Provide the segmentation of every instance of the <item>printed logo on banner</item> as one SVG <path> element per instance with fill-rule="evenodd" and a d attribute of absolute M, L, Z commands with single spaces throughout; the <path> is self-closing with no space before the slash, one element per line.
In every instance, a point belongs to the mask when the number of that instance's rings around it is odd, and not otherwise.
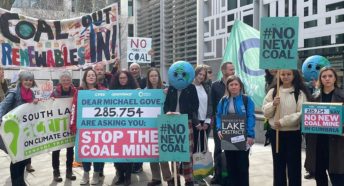
<path fill-rule="evenodd" d="M 77 134 L 76 147 L 78 151 L 75 158 L 79 161 L 102 162 L 154 162 L 158 161 L 158 138 L 157 119 L 158 115 L 162 113 L 162 107 L 164 102 L 165 96 L 162 90 L 146 89 L 148 90 L 115 90 L 79 91 L 78 97 Z"/>
<path fill-rule="evenodd" d="M 17 107 L 4 116 L 2 124 L 0 127 L 0 133 L 9 154 L 14 163 L 43 153 L 61 149 L 64 148 L 74 146 L 75 137 L 69 132 L 69 123 L 71 102 L 71 98 L 61 98 L 63 99 L 47 100 L 36 105 L 32 104 L 24 104 Z"/>

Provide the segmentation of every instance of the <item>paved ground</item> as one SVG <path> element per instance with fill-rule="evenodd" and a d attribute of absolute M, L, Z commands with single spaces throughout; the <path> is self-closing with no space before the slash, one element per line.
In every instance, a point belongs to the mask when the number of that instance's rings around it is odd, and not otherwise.
<path fill-rule="evenodd" d="M 32 158 L 32 164 L 36 171 L 32 173 L 25 173 L 26 181 L 30 186 L 56 186 L 54 185 L 63 186 L 61 185 L 68 186 L 72 185 L 74 186 L 79 185 L 82 174 L 83 173 L 82 168 L 74 168 L 73 170 L 77 177 L 77 180 L 72 182 L 64 178 L 65 172 L 65 167 L 64 163 L 60 166 L 61 173 L 64 179 L 62 183 L 57 183 L 53 181 L 53 172 L 51 164 L 51 153 L 48 153 Z M 271 147 L 265 147 L 260 144 L 255 144 L 252 149 L 250 157 L 250 186 L 272 186 L 272 162 Z M 0 154 L 0 185 L 11 186 L 11 181 L 9 173 L 9 164 L 10 160 L 8 156 L 1 151 Z M 137 174 L 132 174 L 132 186 L 142 186 L 147 185 L 147 183 L 151 178 L 151 173 L 149 163 L 144 163 L 144 172 Z M 107 163 L 105 166 L 105 178 L 103 181 L 102 185 L 113 185 L 113 180 L 115 176 L 115 170 L 112 163 Z M 302 179 L 302 186 L 314 186 L 316 181 L 312 180 L 308 180 Z M 61 150 L 61 162 L 65 162 L 65 150 Z M 213 139 L 209 139 L 209 144 L 211 151 L 213 148 Z M 302 157 L 304 160 L 305 154 L 303 151 Z M 210 177 L 206 179 L 209 184 Z M 303 175 L 306 173 L 303 169 Z M 167 185 L 165 182 L 163 185 Z"/>

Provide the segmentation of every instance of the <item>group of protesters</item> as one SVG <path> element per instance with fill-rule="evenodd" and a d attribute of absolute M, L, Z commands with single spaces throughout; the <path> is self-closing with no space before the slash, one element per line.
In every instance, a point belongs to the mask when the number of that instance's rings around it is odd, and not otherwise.
<path fill-rule="evenodd" d="M 77 95 L 79 90 L 156 89 L 163 89 L 166 94 L 164 109 L 164 114 L 188 114 L 189 124 L 189 134 L 190 162 L 181 162 L 181 173 L 184 177 L 186 186 L 191 186 L 195 184 L 206 185 L 205 180 L 197 180 L 193 178 L 192 161 L 192 155 L 200 146 L 202 151 L 208 146 L 200 138 L 208 137 L 212 129 L 214 140 L 214 174 L 210 183 L 234 186 L 249 186 L 249 149 L 254 144 L 255 134 L 255 106 L 253 100 L 245 94 L 244 86 L 241 79 L 235 75 L 235 70 L 232 62 L 224 62 L 221 66 L 222 79 L 212 82 L 212 68 L 203 64 L 195 67 L 195 77 L 192 83 L 180 91 L 173 86 L 165 87 L 162 81 L 159 70 L 154 68 L 149 69 L 145 78 L 141 77 L 140 65 L 136 63 L 130 64 L 129 71 L 120 69 L 117 60 L 111 73 L 106 73 L 104 63 L 96 63 L 93 68 L 85 70 L 80 87 L 76 88 L 72 83 L 72 75 L 67 71 L 61 73 L 58 84 L 51 95 L 52 99 L 67 97 L 73 97 L 70 129 L 73 134 L 78 130 L 76 126 Z M 301 149 L 302 137 L 300 128 L 302 104 L 307 101 L 324 102 L 344 102 L 344 91 L 337 86 L 338 77 L 336 71 L 330 67 L 324 67 L 320 71 L 318 82 L 319 94 L 314 96 L 310 94 L 305 85 L 302 76 L 298 70 L 280 70 L 272 75 L 266 87 L 267 94 L 263 102 L 262 110 L 271 128 L 270 137 L 273 161 L 273 186 L 296 186 L 301 185 Z M 306 162 L 305 167 L 314 173 L 317 185 L 322 186 L 328 185 L 328 175 L 333 186 L 344 186 L 344 136 L 339 136 L 319 134 L 307 134 Z M 30 88 L 36 85 L 34 75 L 28 71 L 21 71 L 15 88 L 8 91 L 3 79 L 3 69 L 0 69 L 0 79 L 1 83 L 0 98 L 4 100 L 0 104 L 0 118 L 15 107 L 25 103 L 34 103 L 38 102 Z M 223 164 L 223 158 L 221 146 L 222 134 L 221 121 L 222 117 L 229 114 L 233 114 L 246 117 L 246 137 L 247 149 L 243 151 L 237 151 L 225 150 L 225 158 L 227 163 Z M 161 162 L 157 163 L 150 163 L 152 178 L 148 186 L 160 185 L 165 180 L 169 186 L 176 184 L 181 185 L 180 178 L 174 179 L 168 162 Z M 104 174 L 104 163 L 98 162 L 81 162 L 84 172 L 79 185 L 89 184 L 94 185 L 99 184 Z M 131 174 L 142 172 L 142 163 L 114 163 L 117 179 L 114 185 L 131 185 Z M 31 166 L 28 159 L 10 165 L 12 185 L 17 186 L 22 186 L 26 185 L 24 178 L 25 167 Z M 74 160 L 74 148 L 67 148 L 66 179 L 77 180 L 71 167 Z M 59 158 L 60 150 L 52 152 L 53 179 L 57 182 L 62 182 L 59 166 Z M 93 163 L 93 175 L 91 180 L 89 173 Z M 223 169 L 227 170 L 228 176 L 224 178 Z M 276 130 L 279 130 L 279 143 L 276 137 Z M 277 141 L 280 145 L 277 153 L 276 145 Z M 279 80 L 280 87 L 277 86 Z"/>

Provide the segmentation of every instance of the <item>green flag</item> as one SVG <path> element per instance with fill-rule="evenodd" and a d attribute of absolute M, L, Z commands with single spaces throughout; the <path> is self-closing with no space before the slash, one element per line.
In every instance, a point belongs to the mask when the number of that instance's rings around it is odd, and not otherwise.
<path fill-rule="evenodd" d="M 234 24 L 228 40 L 223 59 L 223 62 L 229 61 L 233 63 L 235 68 L 235 74 L 240 77 L 244 84 L 245 88 L 245 93 L 250 96 L 253 100 L 256 107 L 261 107 L 265 94 L 265 71 L 259 68 L 259 57 L 260 35 L 259 31 L 240 21 L 236 20 Z"/>

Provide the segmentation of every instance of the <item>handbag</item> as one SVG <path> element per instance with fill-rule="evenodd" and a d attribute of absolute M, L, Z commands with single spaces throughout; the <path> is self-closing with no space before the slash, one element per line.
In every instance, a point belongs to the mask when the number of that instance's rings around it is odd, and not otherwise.
<path fill-rule="evenodd" d="M 196 179 L 202 179 L 212 174 L 213 174 L 214 169 L 213 162 L 213 158 L 211 152 L 209 152 L 208 147 L 207 138 L 206 134 L 204 130 L 203 130 L 199 132 L 204 132 L 204 148 L 205 148 L 203 152 L 201 152 L 200 133 L 198 136 L 197 150 L 196 151 L 193 155 L 193 177 Z"/>

